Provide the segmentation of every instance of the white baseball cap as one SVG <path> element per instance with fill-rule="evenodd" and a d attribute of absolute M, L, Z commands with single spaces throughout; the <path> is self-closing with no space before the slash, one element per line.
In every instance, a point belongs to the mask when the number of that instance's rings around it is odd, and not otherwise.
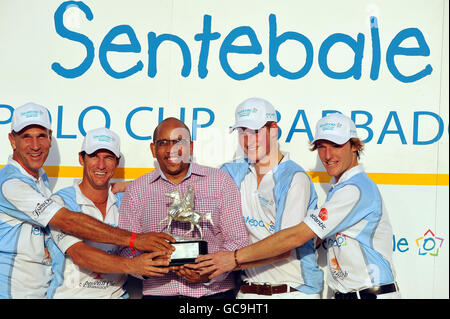
<path fill-rule="evenodd" d="M 339 145 L 345 144 L 350 138 L 358 138 L 357 134 L 356 127 L 354 123 L 351 119 L 344 115 L 340 113 L 332 113 L 322 118 L 317 122 L 316 129 L 315 137 L 313 143 L 317 141 L 322 139 L 330 141 Z"/>
<path fill-rule="evenodd" d="M 237 106 L 235 113 L 235 124 L 232 126 L 231 131 L 239 127 L 243 127 L 255 130 L 260 128 L 264 126 L 267 122 L 272 121 L 276 121 L 277 117 L 275 109 L 271 103 L 261 98 L 254 97 L 247 99 Z"/>
<path fill-rule="evenodd" d="M 51 130 L 51 125 L 50 116 L 48 110 L 44 107 L 40 105 L 31 102 L 16 108 L 13 113 L 12 117 L 11 126 L 11 131 L 19 132 L 27 126 L 32 125 L 38 125 Z"/>
<path fill-rule="evenodd" d="M 88 131 L 84 139 L 82 144 L 81 151 L 91 154 L 95 152 L 100 149 L 105 149 L 111 151 L 118 158 L 120 158 L 120 138 L 116 133 L 109 129 L 103 127 Z"/>

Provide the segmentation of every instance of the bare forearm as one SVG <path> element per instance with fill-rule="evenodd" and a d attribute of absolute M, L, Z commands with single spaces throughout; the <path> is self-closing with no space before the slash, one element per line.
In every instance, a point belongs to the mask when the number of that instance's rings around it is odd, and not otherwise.
<path fill-rule="evenodd" d="M 133 258 L 120 257 L 120 256 L 108 254 L 94 247 L 87 245 L 82 241 L 71 246 L 67 251 L 67 253 L 72 259 L 75 264 L 83 268 L 100 273 L 122 273 L 146 276 L 162 276 L 170 272 L 168 267 L 170 260 L 169 253 L 162 252 L 146 253 Z"/>
<path fill-rule="evenodd" d="M 122 229 L 110 226 L 82 213 L 78 213 L 62 208 L 56 213 L 50 221 L 50 225 L 59 229 L 64 232 L 85 240 L 96 242 L 113 244 L 119 246 L 129 246 L 132 233 Z M 174 238 L 167 234 L 161 233 L 147 233 L 143 234 L 137 234 L 133 244 L 136 249 L 143 251 L 172 251 L 175 249 L 167 242 L 175 242 Z"/>
<path fill-rule="evenodd" d="M 300 224 L 280 231 L 256 243 L 234 251 L 221 251 L 206 255 L 199 256 L 196 260 L 196 264 L 191 266 L 192 269 L 199 270 L 200 274 L 210 274 L 208 278 L 212 279 L 220 275 L 225 272 L 232 271 L 238 267 L 242 269 L 265 264 L 283 258 L 287 254 L 293 249 L 302 245 L 307 241 L 315 236 L 314 232 L 304 223 Z"/>
<path fill-rule="evenodd" d="M 94 272 L 103 273 L 133 273 L 131 259 L 118 256 L 106 253 L 100 250 L 80 242 L 72 246 L 67 250 L 67 254 L 71 257 L 74 263 L 79 266 L 90 270 Z"/>
<path fill-rule="evenodd" d="M 280 231 L 258 242 L 238 250 L 237 257 L 239 264 L 243 264 L 270 258 L 273 258 L 277 256 L 288 252 L 293 249 L 302 245 L 307 241 L 315 236 L 314 232 L 304 223 L 300 223 L 300 224 Z"/>
<path fill-rule="evenodd" d="M 257 261 L 240 264 L 239 267 L 235 268 L 235 270 L 239 270 L 251 268 L 259 266 L 278 261 L 285 259 L 290 255 L 290 252 L 286 252 L 288 253 L 281 254 L 277 256 L 269 258 L 263 259 Z"/>
<path fill-rule="evenodd" d="M 122 246 L 126 246 L 129 244 L 131 233 L 125 230 L 113 227 L 103 223 L 87 215 L 73 212 L 63 208 L 57 212 L 50 222 L 50 225 L 56 227 L 64 232 L 83 239 L 96 242 L 107 243 Z"/>

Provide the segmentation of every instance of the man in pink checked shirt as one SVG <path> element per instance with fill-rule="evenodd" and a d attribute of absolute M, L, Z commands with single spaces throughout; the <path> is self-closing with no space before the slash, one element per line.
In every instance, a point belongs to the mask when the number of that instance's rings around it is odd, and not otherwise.
<path fill-rule="evenodd" d="M 189 186 L 193 184 L 195 192 L 194 209 L 201 213 L 211 213 L 213 224 L 205 220 L 200 223 L 203 235 L 202 239 L 208 242 L 208 249 L 209 253 L 221 250 L 233 250 L 248 246 L 247 230 L 242 217 L 240 193 L 236 185 L 228 174 L 218 169 L 199 165 L 191 161 L 193 146 L 189 130 L 186 125 L 176 118 L 167 118 L 159 124 L 154 133 L 151 145 L 151 151 L 158 164 L 155 170 L 137 179 L 129 184 L 123 198 L 119 216 L 119 227 L 137 233 L 152 231 L 161 232 L 165 230 L 166 223 L 159 224 L 167 215 L 171 199 L 163 195 L 177 188 L 183 197 Z M 143 280 L 143 299 L 193 298 L 214 299 L 231 299 L 235 297 L 235 281 L 232 273 L 225 273 L 219 277 L 209 280 L 207 275 L 200 276 L 196 271 L 182 267 L 162 277 Z M 182 235 L 190 229 L 190 224 L 173 221 L 169 230 L 173 235 Z M 130 248 L 124 248 L 120 255 L 129 256 L 134 256 L 140 252 L 133 253 Z M 200 240 L 200 232 L 196 229 L 189 235 Z"/>

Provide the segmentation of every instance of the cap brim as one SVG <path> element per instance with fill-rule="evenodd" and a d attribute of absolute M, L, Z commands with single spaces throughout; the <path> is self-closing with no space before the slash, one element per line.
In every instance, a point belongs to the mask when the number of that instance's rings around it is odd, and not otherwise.
<path fill-rule="evenodd" d="M 47 123 L 36 121 L 31 121 L 27 122 L 23 122 L 19 125 L 16 125 L 12 130 L 16 132 L 20 132 L 21 131 L 28 126 L 36 125 L 40 126 L 49 130 L 51 130 L 51 126 L 47 125 L 49 124 Z"/>
<path fill-rule="evenodd" d="M 332 142 L 336 144 L 341 145 L 345 144 L 350 138 L 349 136 L 348 138 L 329 134 L 321 134 L 314 139 L 312 143 L 314 143 L 319 140 L 326 140 Z"/>
<path fill-rule="evenodd" d="M 231 127 L 230 132 L 230 133 L 234 131 L 236 128 L 243 127 L 248 128 L 254 130 L 261 129 L 267 122 L 268 121 L 261 122 L 263 123 L 258 123 L 254 121 L 238 121 Z"/>
<path fill-rule="evenodd" d="M 83 150 L 88 154 L 92 154 L 101 149 L 104 149 L 110 151 L 118 158 L 120 158 L 120 152 L 116 152 L 118 151 L 112 149 L 109 145 L 99 144 L 96 145 L 92 147 L 86 148 Z"/>

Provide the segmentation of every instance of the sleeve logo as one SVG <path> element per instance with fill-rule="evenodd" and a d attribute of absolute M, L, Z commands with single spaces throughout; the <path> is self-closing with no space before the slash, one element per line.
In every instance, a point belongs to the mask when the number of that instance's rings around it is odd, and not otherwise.
<path fill-rule="evenodd" d="M 326 208 L 322 208 L 319 213 L 318 216 L 322 221 L 326 221 L 328 218 L 328 213 Z"/>
<path fill-rule="evenodd" d="M 33 212 L 33 215 L 36 215 L 34 216 L 39 217 L 46 208 L 50 206 L 53 202 L 53 200 L 49 198 L 50 199 L 46 199 L 43 203 L 38 203 L 38 204 Z"/>

